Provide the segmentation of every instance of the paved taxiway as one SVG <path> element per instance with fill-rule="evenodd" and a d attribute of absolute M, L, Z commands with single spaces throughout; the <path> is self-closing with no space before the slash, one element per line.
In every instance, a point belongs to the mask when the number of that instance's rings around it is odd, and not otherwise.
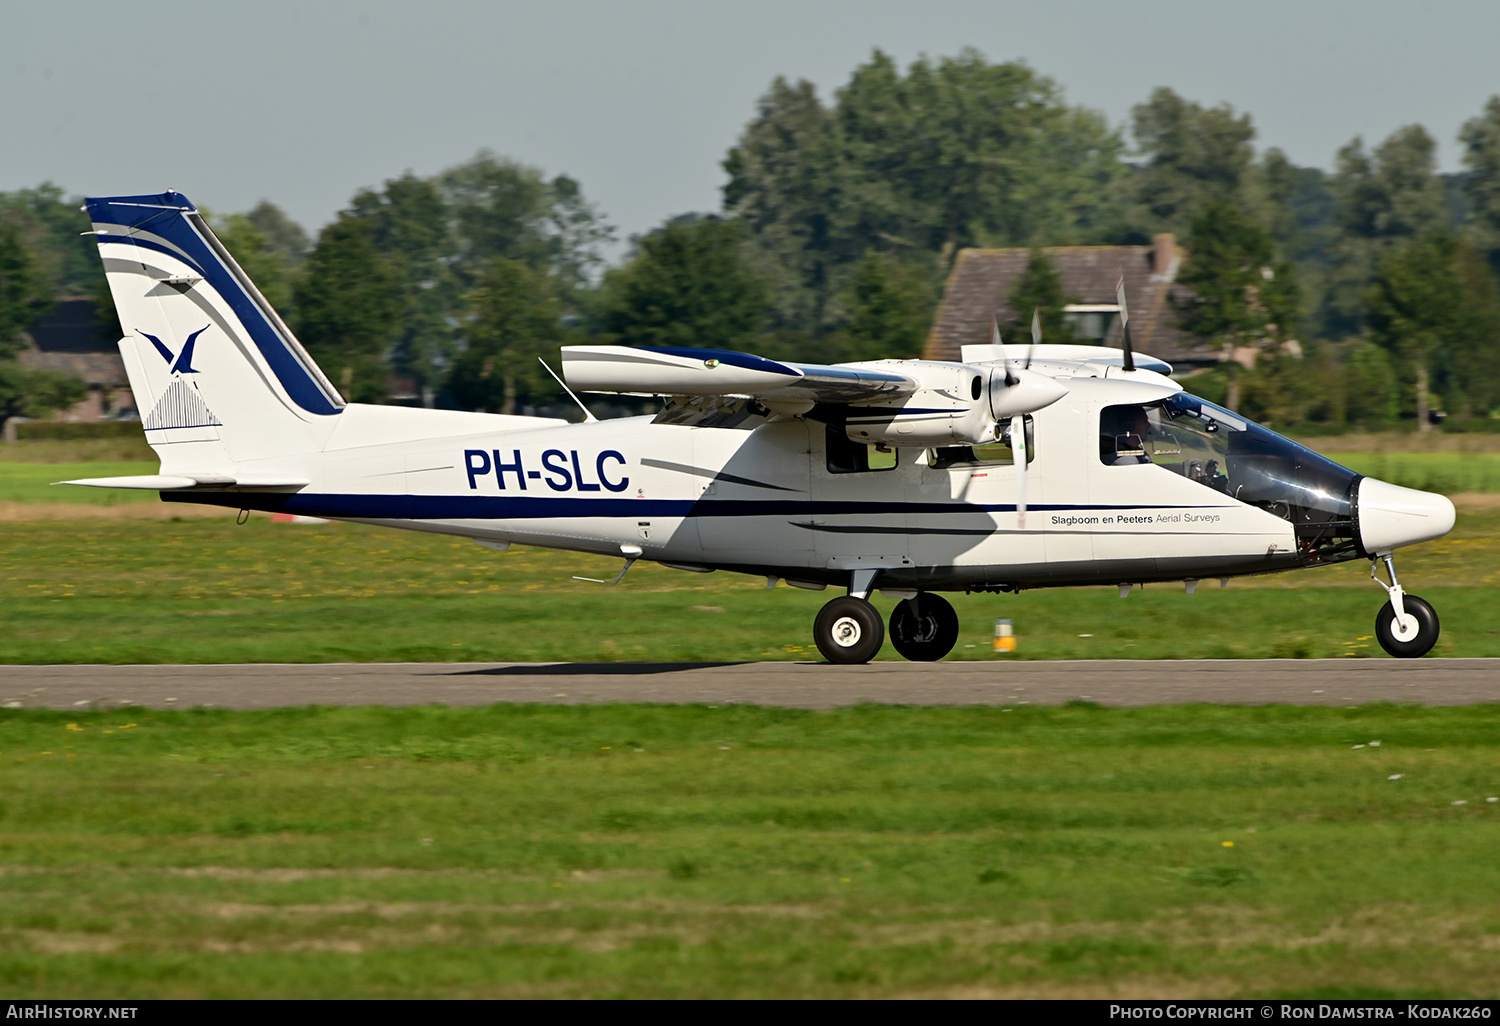
<path fill-rule="evenodd" d="M 1056 704 L 1080 698 L 1115 707 L 1175 703 L 1350 705 L 1381 701 L 1444 705 L 1500 702 L 1500 659 L 1366 660 L 1044 661 L 915 663 L 886 662 L 844 667 L 813 663 L 429 664 L 287 664 L 83 666 L 0 666 L 0 706 L 66 709 L 94 704 L 178 708 L 207 705 L 240 709 L 303 705 L 481 705 L 500 702 L 585 703 L 606 702 L 741 703 L 822 709 L 864 702 L 927 705 L 980 705 Z"/>

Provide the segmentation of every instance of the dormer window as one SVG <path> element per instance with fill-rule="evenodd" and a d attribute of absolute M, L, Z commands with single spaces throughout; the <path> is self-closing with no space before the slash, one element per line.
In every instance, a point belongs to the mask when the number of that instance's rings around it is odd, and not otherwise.
<path fill-rule="evenodd" d="M 1070 304 L 1063 307 L 1063 318 L 1077 340 L 1101 343 L 1105 339 L 1119 315 L 1119 304 Z"/>

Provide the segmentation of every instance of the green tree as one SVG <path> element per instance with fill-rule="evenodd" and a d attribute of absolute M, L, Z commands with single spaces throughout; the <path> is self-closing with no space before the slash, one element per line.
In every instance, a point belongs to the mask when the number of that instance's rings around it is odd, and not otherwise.
<path fill-rule="evenodd" d="M 1227 400 L 1232 409 L 1240 403 L 1237 351 L 1250 346 L 1275 345 L 1292 337 L 1299 298 L 1291 267 L 1276 256 L 1270 233 L 1235 203 L 1225 198 L 1205 201 L 1190 222 L 1187 241 L 1188 255 L 1178 280 L 1191 291 L 1191 297 L 1177 306 L 1180 325 L 1222 353 L 1229 380 Z"/>
<path fill-rule="evenodd" d="M 304 260 L 311 248 L 311 241 L 303 227 L 288 217 L 276 204 L 263 200 L 244 216 L 248 221 L 265 239 L 265 247 L 281 258 L 287 268 L 295 270 Z"/>
<path fill-rule="evenodd" d="M 1321 317 L 1324 331 L 1333 336 L 1356 333 L 1362 326 L 1365 300 L 1378 263 L 1391 249 L 1413 239 L 1446 229 L 1448 221 L 1443 186 L 1436 173 L 1435 142 L 1421 125 L 1411 125 L 1396 131 L 1371 153 L 1366 153 L 1361 139 L 1356 138 L 1338 152 L 1337 169 L 1330 183 L 1337 205 L 1338 238 L 1332 248 L 1332 265 Z"/>
<path fill-rule="evenodd" d="M 399 306 L 391 270 L 375 246 L 374 231 L 370 223 L 345 213 L 321 231 L 316 246 L 309 255 L 295 294 L 295 323 L 299 338 L 350 401 L 378 402 L 387 395 L 388 355 L 395 333 L 394 328 Z"/>
<path fill-rule="evenodd" d="M 1005 328 L 1011 342 L 1029 341 L 1031 337 L 1032 312 L 1039 311 L 1043 337 L 1047 343 L 1070 343 L 1078 341 L 1063 312 L 1065 306 L 1079 301 L 1064 294 L 1061 276 L 1052 261 L 1039 249 L 1034 248 L 1029 253 L 1027 266 L 1013 288 L 1008 302 L 1016 318 Z"/>
<path fill-rule="evenodd" d="M 449 208 L 435 182 L 409 174 L 386 182 L 382 190 L 361 190 L 351 203 L 351 214 L 371 225 L 374 243 L 392 274 L 398 311 L 395 317 L 392 362 L 396 372 L 412 376 L 429 405 L 438 383 L 444 375 L 456 348 L 455 326 L 463 315 L 463 288 L 452 267 L 457 249 Z"/>
<path fill-rule="evenodd" d="M 81 381 L 62 374 L 25 368 L 16 359 L 25 342 L 25 331 L 51 304 L 51 292 L 39 264 L 17 225 L 7 220 L 0 220 L 0 425 L 14 416 L 41 417 L 54 410 L 80 401 L 87 392 Z"/>
<path fill-rule="evenodd" d="M 392 364 L 396 372 L 414 377 L 428 404 L 434 399 L 437 385 L 449 379 L 462 343 L 459 326 L 469 318 L 466 296 L 499 258 L 518 261 L 541 273 L 567 314 L 583 310 L 592 281 L 602 263 L 600 248 L 612 238 L 612 229 L 585 199 L 577 182 L 563 175 L 548 180 L 539 170 L 481 151 L 476 157 L 428 179 L 409 173 L 355 195 L 348 214 L 371 225 L 375 247 L 385 261 L 395 293 Z"/>
<path fill-rule="evenodd" d="M 936 302 L 935 292 L 924 269 L 899 262 L 886 255 L 870 252 L 859 264 L 846 301 L 850 319 L 842 332 L 837 359 L 849 361 L 919 357 L 932 320 Z"/>
<path fill-rule="evenodd" d="M 67 198 L 61 189 L 49 182 L 35 188 L 0 194 L 0 219 L 20 228 L 51 296 L 90 295 L 102 272 L 92 239 L 81 237 L 90 227 L 87 216 L 80 212 L 80 198 Z"/>
<path fill-rule="evenodd" d="M 1276 248 L 1293 266 L 1302 296 L 1301 315 L 1304 320 L 1322 307 L 1332 259 L 1332 248 L 1338 238 L 1336 223 L 1337 205 L 1326 173 L 1319 169 L 1294 166 L 1279 149 L 1271 148 L 1251 167 L 1244 191 L 1246 209 L 1269 230 Z"/>
<path fill-rule="evenodd" d="M 726 160 L 725 210 L 743 219 L 750 233 L 752 261 L 768 281 L 776 298 L 775 326 L 817 336 L 846 320 L 840 302 L 869 251 L 928 261 L 937 275 L 945 272 L 960 247 L 1102 242 L 1110 229 L 1110 183 L 1124 172 L 1119 138 L 1096 112 L 1066 105 L 1057 86 L 1021 63 L 989 64 L 977 51 L 967 50 L 955 58 L 916 61 L 903 73 L 891 58 L 877 50 L 825 107 L 810 84 L 776 79 Z"/>
<path fill-rule="evenodd" d="M 284 256 L 270 245 L 270 241 L 246 214 L 230 215 L 216 230 L 215 234 L 275 310 L 284 316 L 289 316 L 293 293 L 292 279 Z"/>
<path fill-rule="evenodd" d="M 848 195 L 848 182 L 830 112 L 823 107 L 812 84 L 802 80 L 793 85 L 779 76 L 759 103 L 757 114 L 722 164 L 730 176 L 724 192 L 725 210 L 740 218 L 754 242 L 748 249 L 749 258 L 775 298 L 774 315 L 777 327 L 812 334 L 829 323 L 828 311 L 842 267 L 856 258 L 859 248 L 853 228 L 855 200 Z"/>
<path fill-rule="evenodd" d="M 434 183 L 448 211 L 455 237 L 452 265 L 466 287 L 484 273 L 496 256 L 520 261 L 531 267 L 548 270 L 561 295 L 586 284 L 603 262 L 599 250 L 613 237 L 613 230 L 584 198 L 579 183 L 564 175 L 547 180 L 539 170 L 481 151 L 474 159 L 440 173 Z"/>
<path fill-rule="evenodd" d="M 73 405 L 86 397 L 88 389 L 83 381 L 61 373 L 26 368 L 14 359 L 0 360 L 0 426 L 13 417 L 41 418 L 55 410 Z"/>
<path fill-rule="evenodd" d="M 1386 349 L 1370 341 L 1361 341 L 1352 348 L 1342 369 L 1346 408 L 1346 417 L 1349 423 L 1372 429 L 1379 429 L 1393 424 L 1398 419 L 1400 408 L 1400 393 L 1399 380 Z"/>
<path fill-rule="evenodd" d="M 1459 344 L 1445 351 L 1438 370 L 1439 388 L 1446 397 L 1449 411 L 1466 416 L 1478 415 L 1489 416 L 1500 411 L 1500 284 L 1491 265 L 1469 235 L 1459 235 L 1454 246 L 1453 269 L 1463 296 L 1461 323 L 1463 327 Z"/>
<path fill-rule="evenodd" d="M 678 346 L 737 349 L 750 346 L 765 324 L 769 297 L 762 279 L 750 268 L 742 254 L 742 225 L 735 221 L 709 217 L 700 220 L 678 219 L 642 238 L 632 260 L 605 275 L 601 308 L 603 327 L 622 344 L 652 346 Z"/>
<path fill-rule="evenodd" d="M 50 288 L 32 251 L 23 238 L 21 229 L 17 225 L 0 220 L 0 360 L 13 359 L 22 347 L 22 335 L 38 317 L 52 305 Z"/>
<path fill-rule="evenodd" d="M 1486 271 L 1481 277 L 1472 272 L 1481 265 L 1466 242 L 1445 231 L 1408 241 L 1382 256 L 1367 298 L 1370 338 L 1385 349 L 1410 375 L 1419 432 L 1430 431 L 1433 365 L 1443 356 L 1466 362 L 1491 359 L 1500 329 L 1500 302 L 1495 295 L 1495 283 Z"/>
<path fill-rule="evenodd" d="M 468 317 L 464 326 L 465 346 L 453 364 L 449 386 L 454 397 L 463 407 L 516 414 L 519 401 L 535 397 L 552 385 L 538 364 L 538 357 L 553 355 L 563 331 L 556 284 L 544 270 L 533 268 L 518 260 L 496 257 L 480 275 L 467 297 Z"/>
<path fill-rule="evenodd" d="M 1463 161 L 1467 172 L 1465 182 L 1469 204 L 1469 229 L 1496 271 L 1500 273 L 1500 94 L 1488 100 L 1481 115 L 1467 121 L 1460 132 L 1460 140 L 1465 146 Z"/>
<path fill-rule="evenodd" d="M 1194 212 L 1210 201 L 1241 201 L 1251 170 L 1255 131 L 1249 114 L 1237 115 L 1229 105 L 1207 108 L 1179 96 L 1166 87 L 1156 89 L 1147 102 L 1132 108 L 1133 135 L 1146 164 L 1122 185 L 1134 208 L 1129 217 L 1134 234 L 1146 239 L 1156 232 L 1169 231 L 1180 234 L 1187 230 Z"/>

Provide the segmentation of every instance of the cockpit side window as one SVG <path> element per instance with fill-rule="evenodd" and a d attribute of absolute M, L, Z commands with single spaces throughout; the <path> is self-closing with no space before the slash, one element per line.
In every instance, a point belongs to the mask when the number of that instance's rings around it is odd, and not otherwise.
<path fill-rule="evenodd" d="M 1106 466 L 1155 464 L 1222 492 L 1227 492 L 1229 484 L 1226 472 L 1230 433 L 1220 419 L 1202 415 L 1201 408 L 1191 410 L 1167 403 L 1105 407 L 1100 413 L 1100 458 Z"/>
<path fill-rule="evenodd" d="M 1150 418 L 1151 409 L 1144 406 L 1111 406 L 1101 411 L 1100 430 L 1100 459 L 1107 466 L 1135 465 L 1153 462 L 1147 452 L 1148 441 L 1152 438 Z"/>

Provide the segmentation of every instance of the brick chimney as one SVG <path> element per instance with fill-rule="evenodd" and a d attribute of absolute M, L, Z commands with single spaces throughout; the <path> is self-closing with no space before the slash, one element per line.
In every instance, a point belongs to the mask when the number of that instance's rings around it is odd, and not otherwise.
<path fill-rule="evenodd" d="M 1165 280 L 1173 280 L 1177 269 L 1177 252 L 1174 233 L 1160 233 L 1153 237 L 1152 275 Z"/>

